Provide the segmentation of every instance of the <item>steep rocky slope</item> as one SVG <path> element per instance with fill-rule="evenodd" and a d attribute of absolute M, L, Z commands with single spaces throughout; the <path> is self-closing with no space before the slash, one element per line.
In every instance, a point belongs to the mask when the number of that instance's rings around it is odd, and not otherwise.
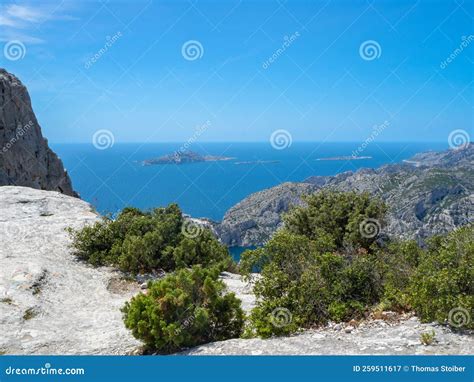
<path fill-rule="evenodd" d="M 287 183 L 250 195 L 228 211 L 216 229 L 221 239 L 225 244 L 233 246 L 248 246 L 259 245 L 268 240 L 276 229 L 281 226 L 281 216 L 291 204 L 301 203 L 300 196 L 324 189 L 344 191 L 366 191 L 385 200 L 390 208 L 386 233 L 390 235 L 416 239 L 420 242 L 431 235 L 445 233 L 474 220 L 474 143 L 463 149 L 417 154 L 404 164 L 387 165 L 377 169 L 362 169 L 354 173 L 348 172 L 332 176 L 322 176 L 312 177 L 301 183 Z"/>
<path fill-rule="evenodd" d="M 57 192 L 35 190 L 30 188 L 5 186 L 0 188 L 0 235 L 2 242 L 0 246 L 0 353 L 19 354 L 124 354 L 136 348 L 139 344 L 123 326 L 120 309 L 126 300 L 139 290 L 138 285 L 125 283 L 110 269 L 96 269 L 79 262 L 71 255 L 69 246 L 70 242 L 66 227 L 78 228 L 83 225 L 94 222 L 98 217 L 89 204 L 79 199 L 63 195 Z"/>
<path fill-rule="evenodd" d="M 249 246 L 262 243 L 268 239 L 275 230 L 281 224 L 281 214 L 288 210 L 289 206 L 301 203 L 301 196 L 315 191 L 319 188 L 311 184 L 299 183 L 285 183 L 271 189 L 256 193 L 251 195 L 230 209 L 226 214 L 221 224 L 215 225 L 215 231 L 224 244 L 231 246 Z"/>
<path fill-rule="evenodd" d="M 39 124 L 33 111 L 28 91 L 17 77 L 0 68 L 0 185 L 10 185 L 25 186 L 40 189 L 58 191 L 65 194 L 75 196 L 70 179 L 61 161 L 49 147 L 47 141 L 43 138 Z"/>

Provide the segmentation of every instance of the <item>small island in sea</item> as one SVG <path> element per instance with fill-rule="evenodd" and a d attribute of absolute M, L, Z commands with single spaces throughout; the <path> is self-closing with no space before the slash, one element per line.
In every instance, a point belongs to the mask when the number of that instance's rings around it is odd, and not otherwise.
<path fill-rule="evenodd" d="M 334 157 L 318 158 L 315 160 L 320 161 L 334 161 L 351 160 L 355 160 L 372 159 L 372 157 L 370 156 L 336 156 L 338 157 Z"/>
<path fill-rule="evenodd" d="M 234 159 L 236 158 L 230 157 L 207 155 L 202 155 L 198 153 L 191 151 L 178 151 L 171 154 L 165 155 L 160 157 L 148 159 L 141 162 L 144 166 L 167 164 L 181 164 L 203 162 L 225 161 Z"/>

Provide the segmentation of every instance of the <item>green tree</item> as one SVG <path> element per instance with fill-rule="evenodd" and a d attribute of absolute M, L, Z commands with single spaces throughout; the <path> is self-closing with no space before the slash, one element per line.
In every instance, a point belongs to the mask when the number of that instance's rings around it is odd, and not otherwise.
<path fill-rule="evenodd" d="M 305 198 L 306 205 L 297 207 L 290 211 L 284 218 L 285 227 L 290 232 L 305 236 L 313 240 L 323 237 L 332 242 L 336 248 L 363 248 L 368 250 L 375 241 L 380 230 L 384 225 L 387 208 L 385 204 L 378 199 L 371 196 L 367 193 L 358 194 L 354 192 L 344 192 L 321 191 Z M 369 232 L 364 232 L 364 227 L 374 230 Z M 368 226 L 363 225 L 368 222 Z"/>

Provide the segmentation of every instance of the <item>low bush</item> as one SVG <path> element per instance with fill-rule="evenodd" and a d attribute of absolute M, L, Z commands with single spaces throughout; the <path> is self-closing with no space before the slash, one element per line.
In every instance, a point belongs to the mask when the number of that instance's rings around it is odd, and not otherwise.
<path fill-rule="evenodd" d="M 213 341 L 218 341 L 241 336 L 244 320 L 244 314 L 240 306 L 240 302 L 233 293 L 225 293 L 225 284 L 218 279 L 219 269 L 215 268 L 205 269 L 199 266 L 195 266 L 190 269 L 183 269 L 169 275 L 162 279 L 151 284 L 147 294 L 141 294 L 133 298 L 123 309 L 125 325 L 137 339 L 143 340 L 149 351 L 157 351 L 161 353 L 169 353 Z"/>
<path fill-rule="evenodd" d="M 70 231 L 73 239 L 72 245 L 75 253 L 79 258 L 88 262 L 95 266 L 111 265 L 133 274 L 150 272 L 157 269 L 170 271 L 198 264 L 205 266 L 220 265 L 223 270 L 232 264 L 232 260 L 226 248 L 220 244 L 209 230 L 199 226 L 190 235 L 186 236 L 187 228 L 182 225 L 189 223 L 184 221 L 179 207 L 174 203 L 165 208 L 157 208 L 149 212 L 143 212 L 135 208 L 126 208 L 114 219 L 107 217 L 91 226 L 87 226 L 78 231 Z"/>

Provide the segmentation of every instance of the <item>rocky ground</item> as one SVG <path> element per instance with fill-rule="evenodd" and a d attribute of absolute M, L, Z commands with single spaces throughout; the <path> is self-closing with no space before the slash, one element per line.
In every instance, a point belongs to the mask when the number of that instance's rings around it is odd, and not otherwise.
<path fill-rule="evenodd" d="M 235 339 L 203 345 L 183 353 L 189 355 L 328 355 L 332 354 L 347 355 L 386 355 L 451 354 L 471 354 L 474 347 L 474 334 L 458 334 L 446 327 L 433 324 L 421 324 L 416 317 L 404 317 L 400 320 L 391 321 L 387 319 L 382 319 L 365 321 L 356 327 L 349 325 L 333 324 L 321 329 L 308 330 L 294 336 L 268 339 Z M 429 345 L 422 344 L 420 340 L 421 333 L 430 333 L 435 332 L 433 343 Z"/>
<path fill-rule="evenodd" d="M 139 344 L 122 324 L 120 308 L 138 290 L 138 286 L 122 282 L 112 270 L 92 268 L 75 260 L 68 247 L 70 241 L 65 227 L 79 227 L 98 218 L 88 203 L 56 192 L 42 191 L 20 187 L 0 187 L 0 235 L 2 242 L 0 249 L 0 353 L 17 354 L 124 354 L 136 348 Z"/>

